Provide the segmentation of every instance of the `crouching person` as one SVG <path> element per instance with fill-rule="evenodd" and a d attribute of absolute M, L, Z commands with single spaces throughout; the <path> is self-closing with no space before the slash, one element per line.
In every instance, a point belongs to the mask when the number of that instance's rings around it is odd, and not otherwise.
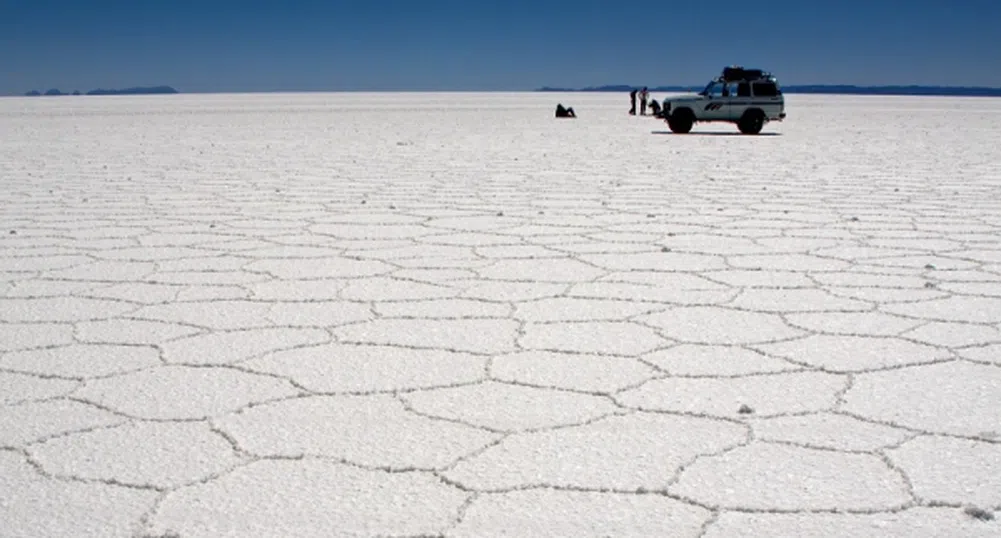
<path fill-rule="evenodd" d="M 572 107 L 565 107 L 561 104 L 558 104 L 556 108 L 555 117 L 558 118 L 576 118 L 576 115 Z"/>
<path fill-rule="evenodd" d="M 650 106 L 652 113 L 655 117 L 661 117 L 661 107 L 657 100 L 653 99 L 650 103 L 649 107 Z"/>

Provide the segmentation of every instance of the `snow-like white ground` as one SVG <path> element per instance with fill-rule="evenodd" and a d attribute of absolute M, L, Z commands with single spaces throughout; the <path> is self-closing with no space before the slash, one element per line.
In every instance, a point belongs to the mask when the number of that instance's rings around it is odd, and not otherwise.
<path fill-rule="evenodd" d="M 628 96 L 575 94 L 311 94 L 1 99 L 0 123 L 0 537 L 546 536 L 685 537 L 1001 536 L 1001 486 L 1001 99 L 788 96 L 789 119 L 757 137 L 736 136 L 733 125 L 699 125 L 691 135 L 671 135 L 661 121 L 627 115 Z M 576 108 L 576 121 L 552 118 L 557 101 Z"/>

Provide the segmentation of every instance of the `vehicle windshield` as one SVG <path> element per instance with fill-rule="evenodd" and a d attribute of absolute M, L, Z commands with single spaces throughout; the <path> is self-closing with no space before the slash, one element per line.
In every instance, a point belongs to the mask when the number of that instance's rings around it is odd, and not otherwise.
<path fill-rule="evenodd" d="M 706 96 L 710 95 L 711 92 L 713 87 L 718 83 L 716 80 L 711 80 L 699 94 L 700 95 Z"/>

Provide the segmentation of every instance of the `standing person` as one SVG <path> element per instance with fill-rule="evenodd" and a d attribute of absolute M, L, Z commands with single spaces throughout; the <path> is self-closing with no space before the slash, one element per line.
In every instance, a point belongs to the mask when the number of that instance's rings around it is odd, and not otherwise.
<path fill-rule="evenodd" d="M 646 113 L 647 104 L 649 96 L 648 92 L 647 87 L 643 87 L 640 93 L 640 115 L 645 115 Z"/>
<path fill-rule="evenodd" d="M 630 97 L 631 107 L 629 111 L 629 115 L 636 115 L 636 102 L 637 90 L 633 89 L 630 93 Z"/>

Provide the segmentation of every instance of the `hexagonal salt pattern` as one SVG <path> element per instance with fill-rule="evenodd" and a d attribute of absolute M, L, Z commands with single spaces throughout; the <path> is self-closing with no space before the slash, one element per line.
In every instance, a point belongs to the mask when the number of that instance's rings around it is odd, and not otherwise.
<path fill-rule="evenodd" d="M 968 515 L 962 510 L 954 508 L 924 508 L 918 507 L 895 512 L 877 513 L 764 513 L 732 512 L 724 513 L 710 525 L 703 536 L 707 538 L 723 538 L 737 536 L 749 538 L 812 538 L 850 536 L 877 536 L 889 538 L 931 538 L 943 536 L 959 536 L 971 538 L 991 538 L 998 534 L 997 522 L 985 521 Z"/>
<path fill-rule="evenodd" d="M 305 347 L 272 353 L 243 363 L 243 367 L 253 371 L 286 377 L 298 386 L 317 393 L 371 393 L 434 388 L 467 384 L 486 380 L 488 357 L 442 350 L 420 350 L 393 346 L 329 344 L 318 346 Z"/>
<path fill-rule="evenodd" d="M 0 357 L 0 367 L 6 370 L 36 375 L 51 378 L 74 379 L 82 379 L 90 377 L 106 377 L 145 369 L 160 364 L 159 352 L 154 348 L 146 346 L 129 346 L 98 344 L 90 344 L 12 352 L 7 353 Z"/>
<path fill-rule="evenodd" d="M 146 419 L 169 420 L 201 419 L 234 411 L 258 402 L 284 398 L 299 393 L 288 380 L 231 369 L 178 366 L 166 366 L 122 375 L 117 378 L 105 378 L 88 383 L 74 393 L 75 397 L 129 416 Z"/>
<path fill-rule="evenodd" d="M 204 480 L 229 469 L 239 461 L 233 448 L 225 438 L 211 431 L 205 423 L 185 422 L 133 422 L 110 428 L 104 428 L 58 437 L 33 446 L 28 451 L 45 472 L 57 476 L 83 478 L 139 487 L 170 489 L 189 483 Z M 128 445 L 134 449 L 120 454 L 118 448 Z"/>
<path fill-rule="evenodd" d="M 954 361 L 946 363 L 914 366 L 857 375 L 852 386 L 845 395 L 843 409 L 856 415 L 920 431 L 968 436 L 977 436 L 985 432 L 1001 432 L 1001 415 L 996 404 L 1001 400 L 1001 367 Z"/>
<path fill-rule="evenodd" d="M 607 536 L 640 538 L 654 536 L 696 537 L 711 513 L 704 508 L 693 506 L 659 495 L 647 495 L 568 491 L 546 488 L 478 496 L 466 510 L 460 523 L 447 535 L 456 537 L 503 536 Z"/>
<path fill-rule="evenodd" d="M 790 415 L 750 421 L 757 439 L 835 450 L 854 452 L 873 452 L 882 448 L 895 446 L 915 436 L 907 430 L 857 419 L 853 417 L 825 412 L 799 415 Z"/>
<path fill-rule="evenodd" d="M 714 453 L 746 442 L 747 430 L 736 424 L 700 418 L 655 414 L 632 414 L 599 420 L 589 424 L 544 431 L 513 435 L 459 463 L 443 474 L 447 479 L 468 489 L 482 491 L 503 491 L 525 486 L 627 491 L 664 489 L 681 466 L 698 455 Z"/>
<path fill-rule="evenodd" d="M 324 460 L 305 459 L 293 461 L 258 461 L 212 481 L 177 490 L 163 501 L 150 522 L 152 536 L 175 535 L 194 538 L 223 536 L 280 535 L 296 536 L 313 535 L 410 536 L 439 534 L 451 524 L 468 498 L 468 494 L 444 484 L 432 475 L 416 472 L 394 473 L 360 468 Z"/>
<path fill-rule="evenodd" d="M 1000 138 L 999 103 L 915 99 L 789 96 L 792 120 L 765 128 L 779 137 L 734 137 L 662 135 L 654 123 L 621 114 L 621 96 L 581 94 L 573 99 L 582 117 L 569 125 L 538 115 L 552 105 L 544 94 L 311 95 L 72 101 L 0 99 L 0 423 L 0 536 L 223 537 L 228 536 L 675 536 L 680 537 L 1001 536 L 1001 182 L 991 141 Z"/>
<path fill-rule="evenodd" d="M 158 496 L 155 490 L 131 488 L 104 482 L 85 482 L 61 480 L 40 474 L 22 455 L 14 452 L 0 451 L 0 491 L 6 492 L 0 506 L 0 519 L 3 523 L 2 534 L 12 536 L 59 536 L 68 533 L 78 535 L 132 538 L 141 528 L 140 519 L 152 509 Z"/>
<path fill-rule="evenodd" d="M 243 451 L 259 456 L 295 458 L 310 455 L 326 456 L 370 467 L 436 469 L 447 467 L 461 458 L 500 439 L 500 435 L 469 425 L 439 420 L 409 412 L 404 403 L 390 395 L 332 396 L 297 398 L 253 407 L 217 420 L 220 429 L 226 432 Z"/>
<path fill-rule="evenodd" d="M 907 473 L 913 485 L 915 495 L 927 501 L 950 504 L 959 504 L 986 507 L 1001 507 L 1001 444 L 945 437 L 922 436 L 889 451 L 888 455 L 893 462 Z"/>
<path fill-rule="evenodd" d="M 544 429 L 583 423 L 617 412 L 619 408 L 608 398 L 563 391 L 501 383 L 491 381 L 482 384 L 423 391 L 403 396 L 410 409 L 427 416 L 440 417 L 494 430 L 509 431 Z"/>
<path fill-rule="evenodd" d="M 494 356 L 490 362 L 490 373 L 494 379 L 529 386 L 608 394 L 638 384 L 660 374 L 655 368 L 638 360 L 624 357 L 568 353 L 527 351 L 523 352 Z"/>
<path fill-rule="evenodd" d="M 846 382 L 839 376 L 818 372 L 788 373 L 767 374 L 721 379 L 699 378 L 667 378 L 649 382 L 639 387 L 622 392 L 615 398 L 624 406 L 632 408 L 724 417 L 735 417 L 746 413 L 747 406 L 760 415 L 770 415 L 818 411 L 832 407 Z"/>
<path fill-rule="evenodd" d="M 677 482 L 669 491 L 678 495 L 709 506 L 734 509 L 776 510 L 887 510 L 908 505 L 911 501 L 906 482 L 900 474 L 875 455 L 840 453 L 796 447 L 756 443 L 716 456 L 697 460 L 683 471 Z"/>

